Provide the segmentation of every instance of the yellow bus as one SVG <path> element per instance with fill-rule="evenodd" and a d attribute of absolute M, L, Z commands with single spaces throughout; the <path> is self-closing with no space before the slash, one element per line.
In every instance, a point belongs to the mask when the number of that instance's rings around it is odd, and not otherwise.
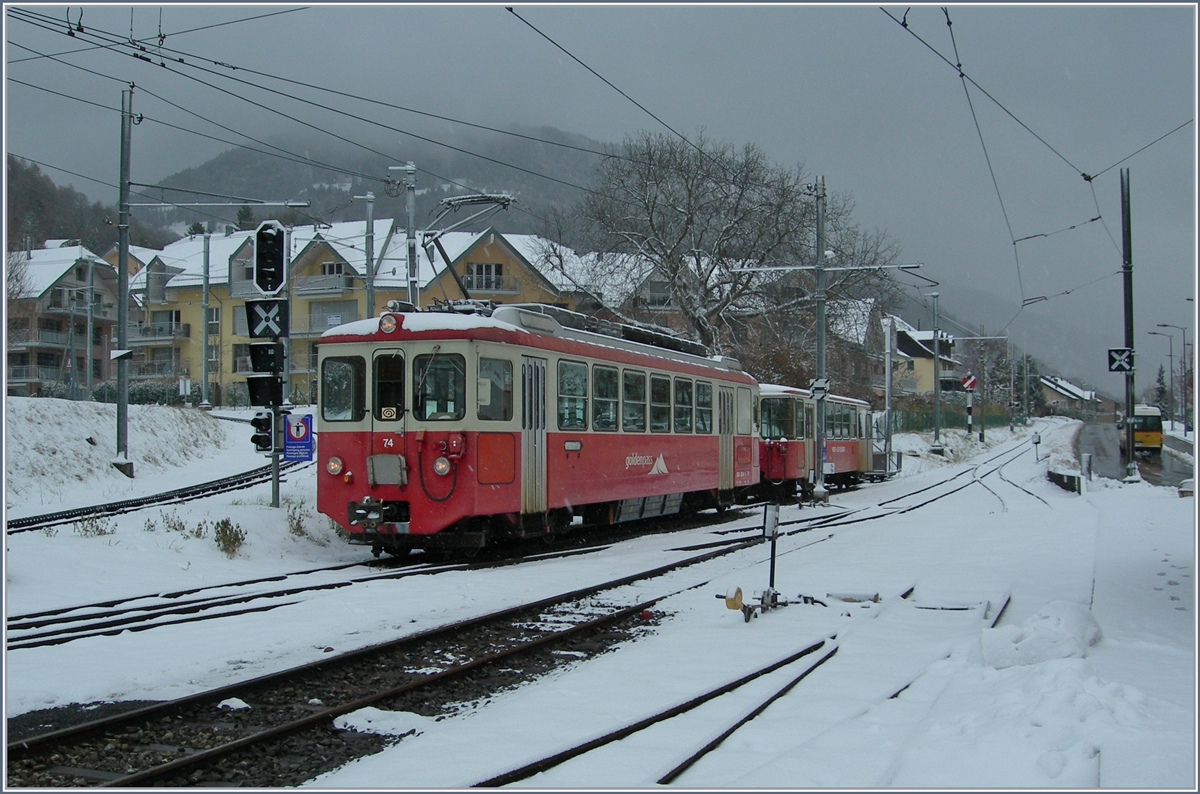
<path fill-rule="evenodd" d="M 1161 410 L 1155 406 L 1141 404 L 1135 406 L 1131 423 L 1133 427 L 1134 445 L 1135 454 L 1141 454 L 1145 456 L 1157 456 L 1161 454 L 1162 444 L 1162 421 Z M 1123 426 L 1119 437 L 1120 445 L 1123 450 L 1126 442 L 1126 434 Z"/>

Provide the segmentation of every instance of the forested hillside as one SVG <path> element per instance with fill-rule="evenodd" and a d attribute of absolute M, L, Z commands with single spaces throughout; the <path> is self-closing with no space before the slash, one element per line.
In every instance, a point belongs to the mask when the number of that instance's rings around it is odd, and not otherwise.
<path fill-rule="evenodd" d="M 40 247 L 46 239 L 77 239 L 91 251 L 101 255 L 118 242 L 118 214 L 116 204 L 107 205 L 100 202 L 89 202 L 86 196 L 72 188 L 58 186 L 36 166 L 9 155 L 7 159 L 7 251 L 13 251 L 31 247 Z M 132 245 L 160 248 L 179 236 L 135 216 L 130 223 L 130 241 Z"/>

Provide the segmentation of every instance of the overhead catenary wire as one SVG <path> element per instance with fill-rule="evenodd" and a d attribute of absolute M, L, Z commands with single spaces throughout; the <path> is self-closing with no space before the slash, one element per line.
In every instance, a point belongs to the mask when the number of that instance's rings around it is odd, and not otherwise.
<path fill-rule="evenodd" d="M 232 133 L 273 148 L 276 152 L 262 150 L 239 142 L 217 137 L 151 117 L 142 117 L 147 121 L 221 143 L 297 163 L 324 168 L 337 173 L 386 184 L 387 179 L 304 157 L 221 124 L 177 104 L 143 87 L 139 87 L 140 91 L 184 112 L 213 124 Z M 85 100 L 72 94 L 67 94 L 9 77 L 13 82 L 69 99 L 120 113 L 121 110 Z M 124 80 L 54 58 L 58 63 L 124 84 L 129 84 Z M 448 177 L 444 177 L 427 169 L 420 169 L 425 173 L 448 184 L 452 184 L 465 190 L 474 189 Z M 517 211 L 544 222 L 542 217 L 516 206 Z M 318 222 L 325 222 L 305 213 L 298 213 Z M 37 52 L 22 45 L 16 45 L 28 51 Z M 179 189 L 158 186 L 164 189 Z"/>
<path fill-rule="evenodd" d="M 1019 255 L 1011 223 L 1003 199 L 993 165 L 992 164 L 967 85 L 966 76 L 962 69 L 961 61 L 953 31 L 952 23 L 947 8 L 943 7 L 947 27 L 950 33 L 951 41 L 954 50 L 957 69 L 986 162 L 1013 248 L 1019 291 L 1022 301 L 1025 297 Z"/>
<path fill-rule="evenodd" d="M 588 188 L 460 147 L 317 102 L 238 78 L 181 60 L 168 66 L 164 60 L 157 65 L 167 71 L 215 90 L 301 125 L 372 153 L 390 159 L 396 158 L 358 142 L 259 102 L 186 73 L 175 67 L 180 65 L 225 79 L 323 110 L 357 120 L 474 157 L 576 189 L 586 192 L 592 192 Z M 154 65 L 152 60 L 139 52 L 127 52 L 114 48 L 127 46 L 126 42 L 116 41 L 112 50 Z M 44 28 L 54 33 L 55 26 L 43 24 Z M 100 37 L 93 29 L 88 35 Z M 105 35 L 116 36 L 106 31 L 100 30 Z"/>

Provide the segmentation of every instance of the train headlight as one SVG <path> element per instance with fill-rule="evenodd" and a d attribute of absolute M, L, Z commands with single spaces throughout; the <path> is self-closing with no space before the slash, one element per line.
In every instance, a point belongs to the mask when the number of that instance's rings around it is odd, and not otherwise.
<path fill-rule="evenodd" d="M 342 472 L 344 464 L 340 458 L 335 456 L 328 459 L 325 465 L 326 471 L 330 474 L 336 476 Z"/>
<path fill-rule="evenodd" d="M 380 329 L 385 333 L 391 333 L 395 331 L 398 325 L 396 317 L 389 314 L 382 315 L 380 322 Z"/>
<path fill-rule="evenodd" d="M 434 462 L 433 467 L 434 473 L 440 476 L 445 476 L 450 472 L 451 466 L 450 461 L 445 457 L 438 457 Z"/>

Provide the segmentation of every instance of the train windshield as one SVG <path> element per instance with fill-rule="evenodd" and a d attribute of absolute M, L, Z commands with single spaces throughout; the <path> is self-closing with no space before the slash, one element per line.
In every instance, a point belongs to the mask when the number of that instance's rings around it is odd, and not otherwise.
<path fill-rule="evenodd" d="M 365 414 L 365 395 L 366 367 L 365 360 L 361 356 L 328 357 L 322 362 L 321 379 L 321 418 L 327 421 L 360 421 Z"/>
<path fill-rule="evenodd" d="M 415 356 L 413 367 L 413 377 L 415 384 L 413 403 L 413 413 L 417 419 L 431 421 L 461 420 L 465 414 L 466 372 L 464 356 L 457 354 L 443 354 L 437 353 Z"/>
<path fill-rule="evenodd" d="M 762 398 L 761 403 L 761 436 L 765 439 L 795 438 L 793 399 L 788 398 Z"/>

